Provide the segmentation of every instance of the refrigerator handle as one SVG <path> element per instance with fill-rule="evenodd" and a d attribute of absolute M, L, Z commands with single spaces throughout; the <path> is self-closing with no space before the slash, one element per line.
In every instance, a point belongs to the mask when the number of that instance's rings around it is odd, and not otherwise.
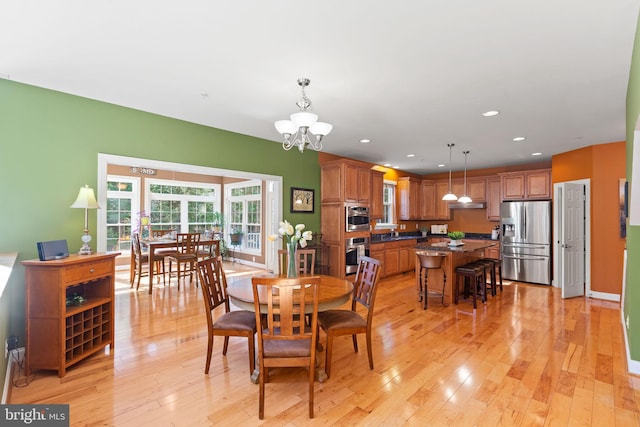
<path fill-rule="evenodd" d="M 526 233 L 526 224 L 527 220 L 526 215 L 526 210 L 527 212 L 526 206 L 523 205 L 522 207 L 521 222 L 520 227 L 522 239 L 526 241 L 527 238 Z"/>

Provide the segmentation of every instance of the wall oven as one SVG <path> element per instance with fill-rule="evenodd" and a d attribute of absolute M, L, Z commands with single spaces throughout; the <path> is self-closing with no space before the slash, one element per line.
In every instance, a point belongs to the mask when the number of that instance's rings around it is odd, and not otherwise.
<path fill-rule="evenodd" d="M 352 238 L 346 239 L 346 246 L 345 244 L 346 252 L 346 275 L 353 274 L 357 272 L 358 265 L 361 257 L 364 256 L 369 256 L 369 237 L 360 237 L 358 238 Z"/>
<path fill-rule="evenodd" d="M 361 206 L 348 206 L 345 208 L 346 214 L 346 232 L 355 231 L 369 231 L 370 227 L 369 208 Z"/>

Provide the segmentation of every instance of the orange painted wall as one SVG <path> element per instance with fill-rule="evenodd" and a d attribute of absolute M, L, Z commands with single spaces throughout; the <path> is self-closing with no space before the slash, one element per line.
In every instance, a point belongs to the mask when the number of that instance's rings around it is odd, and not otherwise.
<path fill-rule="evenodd" d="M 619 179 L 625 177 L 626 169 L 626 142 L 616 142 L 587 147 L 553 156 L 552 161 L 552 182 L 556 183 L 582 179 L 590 179 L 591 185 L 591 289 L 594 291 L 621 295 L 623 254 L 626 239 L 620 237 L 619 222 Z"/>

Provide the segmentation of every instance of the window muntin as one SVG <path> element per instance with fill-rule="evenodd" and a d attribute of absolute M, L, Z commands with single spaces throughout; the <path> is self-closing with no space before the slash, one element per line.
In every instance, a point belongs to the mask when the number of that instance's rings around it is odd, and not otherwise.
<path fill-rule="evenodd" d="M 154 229 L 171 229 L 181 232 L 191 232 L 204 233 L 213 229 L 213 212 L 220 210 L 220 184 L 199 183 L 182 181 L 172 181 L 148 179 L 146 196 L 149 204 L 150 223 Z"/>
<path fill-rule="evenodd" d="M 107 251 L 115 251 L 126 252 L 131 250 L 131 245 L 132 219 L 135 218 L 138 209 L 137 205 L 139 180 L 135 178 L 110 175 L 107 179 L 106 225 L 106 231 Z"/>
<path fill-rule="evenodd" d="M 395 203 L 396 183 L 391 181 L 385 181 L 383 187 L 383 213 L 382 224 L 395 224 Z"/>
<path fill-rule="evenodd" d="M 226 198 L 229 226 L 225 233 L 230 234 L 242 231 L 243 235 L 242 243 L 234 249 L 246 252 L 259 254 L 261 252 L 262 224 L 262 182 L 253 180 L 240 183 L 236 183 L 227 185 Z"/>

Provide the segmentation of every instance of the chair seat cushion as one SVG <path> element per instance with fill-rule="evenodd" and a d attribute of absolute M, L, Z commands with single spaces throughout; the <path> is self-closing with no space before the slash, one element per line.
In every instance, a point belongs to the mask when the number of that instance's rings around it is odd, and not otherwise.
<path fill-rule="evenodd" d="M 255 315 L 253 312 L 245 310 L 237 310 L 226 313 L 215 321 L 213 325 L 213 329 L 227 329 L 251 331 L 256 332 L 256 322 Z"/>
<path fill-rule="evenodd" d="M 196 261 L 197 257 L 195 253 L 184 254 L 180 253 L 177 253 L 173 254 L 168 256 L 168 257 L 174 260 L 179 261 Z"/>
<path fill-rule="evenodd" d="M 318 322 L 324 330 L 355 328 L 366 328 L 366 321 L 362 316 L 355 312 L 350 310 L 329 310 L 318 313 Z"/>
<path fill-rule="evenodd" d="M 311 346 L 311 339 L 289 340 L 265 340 L 263 349 L 265 358 L 276 357 L 306 357 L 310 356 Z"/>

